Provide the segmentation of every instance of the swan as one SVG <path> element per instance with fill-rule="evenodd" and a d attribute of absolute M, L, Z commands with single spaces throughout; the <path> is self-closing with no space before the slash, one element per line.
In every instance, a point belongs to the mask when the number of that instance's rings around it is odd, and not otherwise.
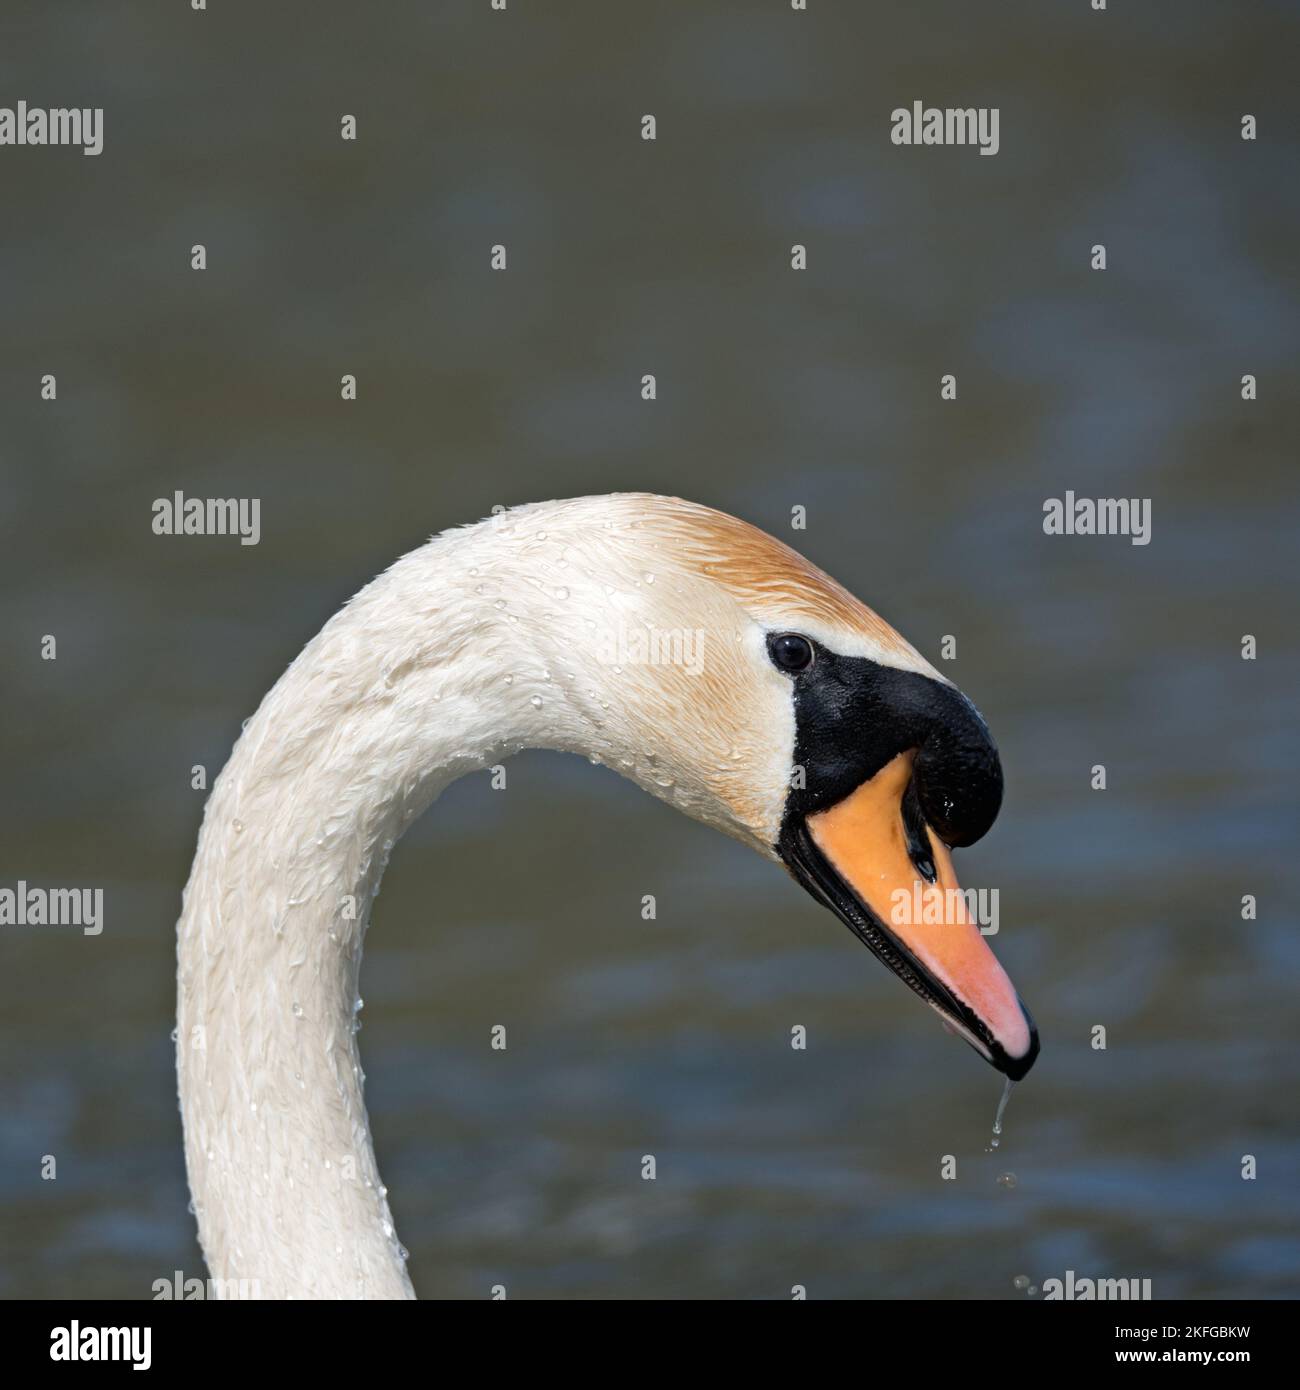
<path fill-rule="evenodd" d="M 950 849 L 980 839 L 999 811 L 1003 780 L 997 750 L 977 709 L 886 622 L 791 548 L 739 519 L 679 498 L 619 494 L 524 505 L 438 536 L 394 563 L 332 617 L 275 684 L 244 728 L 208 799 L 178 922 L 177 1070 L 188 1178 L 203 1251 L 213 1279 L 273 1298 L 414 1298 L 374 1154 L 354 1024 L 363 938 L 390 852 L 405 829 L 452 780 L 530 746 L 583 753 L 786 868 L 987 1061 L 1012 1080 L 1025 1075 L 1039 1051 L 1036 1030 L 1008 978 L 969 915 L 896 912 L 897 892 L 957 896 Z"/>

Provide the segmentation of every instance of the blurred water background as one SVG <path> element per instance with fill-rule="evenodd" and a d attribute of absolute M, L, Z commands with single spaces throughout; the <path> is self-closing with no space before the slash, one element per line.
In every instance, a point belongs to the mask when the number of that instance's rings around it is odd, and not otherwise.
<path fill-rule="evenodd" d="M 1001 889 L 999 952 L 1039 1020 L 1045 1052 L 1011 1103 L 1001 1152 L 984 1152 L 1001 1083 L 828 915 L 770 866 L 579 759 L 525 754 L 502 796 L 479 777 L 455 784 L 396 851 L 367 946 L 363 1048 L 378 1155 L 423 1296 L 743 1297 L 1016 1297 L 1015 1276 L 1148 1276 L 1158 1298 L 1300 1293 L 1296 845 L 1297 243 L 1295 4 L 884 4 L 616 3 L 249 3 L 7 3 L 0 19 L 0 102 L 105 107 L 105 153 L 0 149 L 0 651 L 4 669 L 0 881 L 104 886 L 105 933 L 4 928 L 0 977 L 0 1295 L 148 1297 L 153 1279 L 203 1272 L 187 1202 L 172 1062 L 175 920 L 202 807 L 190 766 L 217 767 L 267 687 L 337 605 L 400 552 L 497 504 L 631 488 L 677 493 L 735 512 L 797 543 L 935 658 L 944 633 L 959 639 L 951 673 L 985 711 L 1003 751 L 1009 797 L 993 834 L 959 859 L 962 880 Z M 175 491 L 262 498 L 262 544 L 153 536 L 150 504 Z M 1001 153 L 892 147 L 889 111 L 913 102 L 1000 107 Z M 1042 502 L 1065 493 L 1152 498 L 1153 543 L 1043 536 Z M 505 1019 L 511 1050 L 491 1052 L 487 1030 Z M 509 272 L 488 271 L 492 243 L 509 246 Z M 357 373 L 358 402 L 338 400 L 341 373 Z M 359 117 L 357 144 L 338 139 L 342 113 Z M 58 374 L 58 402 L 38 399 L 42 373 Z M 658 402 L 640 400 L 641 373 L 658 374 Z"/>

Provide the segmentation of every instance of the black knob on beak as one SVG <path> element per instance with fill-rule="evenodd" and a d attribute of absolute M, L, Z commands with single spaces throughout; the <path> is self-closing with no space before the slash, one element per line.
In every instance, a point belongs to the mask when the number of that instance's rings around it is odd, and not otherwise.
<path fill-rule="evenodd" d="M 919 806 L 927 823 L 948 847 L 968 846 L 982 838 L 996 819 L 1003 797 L 1003 776 L 997 748 L 982 717 L 968 698 L 949 686 L 943 698 L 935 701 L 928 732 L 915 758 L 914 780 Z"/>

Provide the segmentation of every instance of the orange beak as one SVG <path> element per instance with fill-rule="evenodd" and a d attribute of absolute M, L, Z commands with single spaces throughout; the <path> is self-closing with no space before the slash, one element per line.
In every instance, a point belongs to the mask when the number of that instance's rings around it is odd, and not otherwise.
<path fill-rule="evenodd" d="M 1038 1053 L 1037 1033 L 1008 976 L 991 951 L 957 883 L 949 851 L 923 823 L 909 831 L 903 804 L 912 776 L 913 750 L 899 754 L 836 806 L 808 815 L 790 866 L 807 888 L 834 910 L 867 945 L 990 1063 L 1014 1080 L 1027 1073 Z"/>

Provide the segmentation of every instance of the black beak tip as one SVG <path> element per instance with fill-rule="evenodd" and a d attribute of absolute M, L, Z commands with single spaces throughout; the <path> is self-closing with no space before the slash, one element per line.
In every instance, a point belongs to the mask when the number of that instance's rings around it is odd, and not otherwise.
<path fill-rule="evenodd" d="M 1013 1082 L 1018 1082 L 1027 1074 L 1034 1064 L 1040 1052 L 1040 1043 L 1037 1029 L 1033 1018 L 1021 1002 L 1021 1007 L 1029 1032 L 1029 1046 L 1022 1056 L 1012 1057 L 1000 1047 L 995 1047 L 993 1065 Z"/>

